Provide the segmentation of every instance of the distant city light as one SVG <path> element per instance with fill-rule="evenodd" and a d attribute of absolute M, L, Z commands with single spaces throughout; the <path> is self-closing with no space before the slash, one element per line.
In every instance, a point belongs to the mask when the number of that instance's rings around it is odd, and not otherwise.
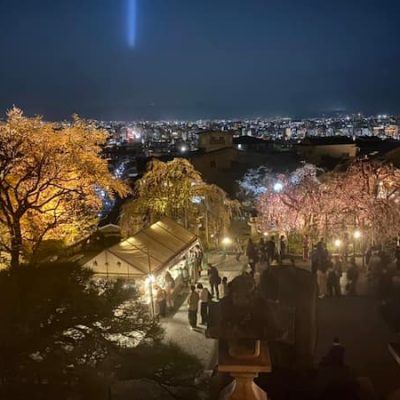
<path fill-rule="evenodd" d="M 282 191 L 283 188 L 283 184 L 279 182 L 278 182 L 274 184 L 273 189 L 275 192 L 279 192 Z"/>

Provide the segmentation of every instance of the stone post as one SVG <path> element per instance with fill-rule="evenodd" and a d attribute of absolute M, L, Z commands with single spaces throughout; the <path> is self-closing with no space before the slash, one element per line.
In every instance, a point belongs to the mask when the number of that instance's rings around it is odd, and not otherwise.
<path fill-rule="evenodd" d="M 271 372 L 271 362 L 268 349 L 268 345 L 266 341 L 250 339 L 251 340 L 219 340 L 219 358 L 218 371 L 228 373 L 234 378 L 233 382 L 223 389 L 220 394 L 219 400 L 267 400 L 267 394 L 259 387 L 255 384 L 254 379 L 262 372 Z"/>

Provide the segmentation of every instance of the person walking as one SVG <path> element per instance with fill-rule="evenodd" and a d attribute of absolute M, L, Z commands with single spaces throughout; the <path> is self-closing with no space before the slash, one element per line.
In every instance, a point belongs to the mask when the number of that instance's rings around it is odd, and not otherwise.
<path fill-rule="evenodd" d="M 217 269 L 214 265 L 211 265 L 208 271 L 209 277 L 209 281 L 211 289 L 211 294 L 213 298 L 216 294 L 216 299 L 219 299 L 219 290 L 218 286 L 221 282 L 221 277 L 220 279 L 219 273 Z"/>
<path fill-rule="evenodd" d="M 174 307 L 174 297 L 175 281 L 169 271 L 167 271 L 165 275 L 165 280 L 166 290 L 165 288 L 166 294 L 166 305 L 168 310 L 172 310 Z"/>
<path fill-rule="evenodd" d="M 209 302 L 211 301 L 211 295 L 208 289 L 204 287 L 200 282 L 197 286 L 197 288 L 199 292 L 200 305 L 201 325 L 207 325 L 208 321 Z"/>
<path fill-rule="evenodd" d="M 223 277 L 221 282 L 219 285 L 219 291 L 220 299 L 222 299 L 228 295 L 228 282 L 227 277 Z"/>
<path fill-rule="evenodd" d="M 188 316 L 189 322 L 191 329 L 195 329 L 197 326 L 197 316 L 199 300 L 199 294 L 198 294 L 194 285 L 191 285 L 190 289 L 191 291 L 190 295 L 189 295 L 187 303 L 188 303 Z"/>
<path fill-rule="evenodd" d="M 335 262 L 333 267 L 335 272 L 335 277 L 334 288 L 335 294 L 336 296 L 340 296 L 342 292 L 340 282 L 342 275 L 343 270 L 341 258 L 337 256 L 335 258 Z"/>

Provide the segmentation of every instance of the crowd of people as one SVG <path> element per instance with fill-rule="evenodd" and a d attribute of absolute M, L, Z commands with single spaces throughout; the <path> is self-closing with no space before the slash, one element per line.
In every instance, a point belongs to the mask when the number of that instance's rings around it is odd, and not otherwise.
<path fill-rule="evenodd" d="M 277 244 L 275 241 L 275 237 L 271 236 L 268 240 L 261 238 L 258 243 L 254 243 L 253 239 L 249 239 L 246 250 L 246 255 L 247 255 L 249 264 L 253 274 L 254 274 L 256 268 L 257 262 L 265 263 L 269 266 L 275 261 L 279 264 L 283 261 L 286 256 L 287 250 L 287 245 L 286 241 L 285 236 L 281 235 Z"/>
<path fill-rule="evenodd" d="M 322 238 L 316 245 L 312 247 L 311 253 L 307 255 L 311 263 L 311 271 L 316 277 L 319 298 L 332 297 L 347 295 L 358 295 L 359 279 L 362 272 L 369 279 L 378 296 L 379 301 L 383 304 L 388 303 L 394 291 L 394 287 L 400 287 L 400 246 L 396 251 L 394 262 L 385 252 L 374 249 L 369 250 L 365 256 L 365 266 L 357 263 L 355 258 L 347 255 L 331 254 Z M 202 252 L 198 251 L 193 256 L 195 276 L 190 277 L 185 283 L 190 287 L 190 293 L 187 300 L 189 325 L 194 330 L 199 324 L 207 327 L 210 304 L 225 297 L 228 291 L 228 281 L 226 277 L 221 277 L 216 266 L 206 263 L 206 267 L 208 278 L 208 285 L 197 283 L 202 274 Z M 267 239 L 262 238 L 257 242 L 249 238 L 245 251 L 248 261 L 248 271 L 255 280 L 266 270 L 273 265 L 281 265 L 288 256 L 286 238 L 282 234 L 276 242 L 274 235 Z M 157 285 L 155 299 L 158 315 L 164 318 L 174 307 L 174 301 L 175 281 L 169 272 L 166 272 L 163 288 Z M 241 246 L 237 246 L 236 260 L 239 261 L 243 251 Z"/>
<path fill-rule="evenodd" d="M 325 243 L 322 238 L 311 251 L 311 272 L 317 275 L 318 290 L 320 298 L 344 295 L 357 295 L 357 285 L 359 277 L 359 268 L 354 257 L 349 258 L 338 255 L 332 257 L 327 248 Z"/>
<path fill-rule="evenodd" d="M 219 300 L 228 295 L 228 282 L 227 277 L 220 278 L 218 269 L 213 265 L 208 265 L 208 280 L 211 291 L 201 283 L 195 285 L 191 285 L 190 292 L 187 302 L 188 306 L 188 318 L 191 329 L 196 329 L 198 324 L 198 313 L 200 310 L 200 318 L 201 316 L 200 324 L 205 326 L 208 324 L 209 308 L 211 303 L 215 300 Z"/>
<path fill-rule="evenodd" d="M 359 285 L 360 275 L 363 273 L 370 284 L 369 289 L 375 292 L 380 302 L 386 302 L 393 292 L 393 289 L 400 280 L 400 247 L 397 248 L 394 254 L 374 247 L 367 250 L 362 265 L 357 264 L 355 256 L 350 257 L 346 254 L 332 256 L 328 251 L 326 247 L 325 242 L 321 239 L 313 249 L 311 253 L 311 269 L 312 273 L 316 274 L 320 298 L 345 295 L 357 295 L 359 290 Z"/>

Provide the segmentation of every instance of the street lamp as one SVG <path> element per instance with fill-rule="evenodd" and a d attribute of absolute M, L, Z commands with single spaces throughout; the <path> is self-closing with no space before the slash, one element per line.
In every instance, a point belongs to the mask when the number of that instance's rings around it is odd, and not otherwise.
<path fill-rule="evenodd" d="M 283 187 L 283 184 L 280 182 L 276 182 L 273 187 L 273 189 L 275 192 L 279 192 L 282 191 Z"/>
<path fill-rule="evenodd" d="M 265 238 L 266 237 L 268 236 L 268 232 L 265 231 L 263 234 Z"/>
<path fill-rule="evenodd" d="M 340 248 L 342 244 L 342 241 L 340 239 L 336 239 L 334 243 L 336 248 Z"/>
<path fill-rule="evenodd" d="M 224 237 L 221 242 L 224 249 L 224 257 L 228 256 L 227 255 L 227 247 L 231 245 L 232 243 L 232 242 L 231 238 L 227 237 Z"/>
<path fill-rule="evenodd" d="M 222 240 L 223 247 L 224 246 L 229 246 L 232 242 L 232 240 L 228 237 L 224 237 Z"/>
<path fill-rule="evenodd" d="M 356 249 L 357 241 L 361 241 L 360 242 L 359 246 L 362 259 L 362 266 L 364 267 L 365 262 L 364 258 L 364 254 L 363 249 L 361 243 L 362 234 L 361 231 L 357 230 L 355 230 L 353 234 L 354 240 L 354 258 L 356 255 Z"/>

